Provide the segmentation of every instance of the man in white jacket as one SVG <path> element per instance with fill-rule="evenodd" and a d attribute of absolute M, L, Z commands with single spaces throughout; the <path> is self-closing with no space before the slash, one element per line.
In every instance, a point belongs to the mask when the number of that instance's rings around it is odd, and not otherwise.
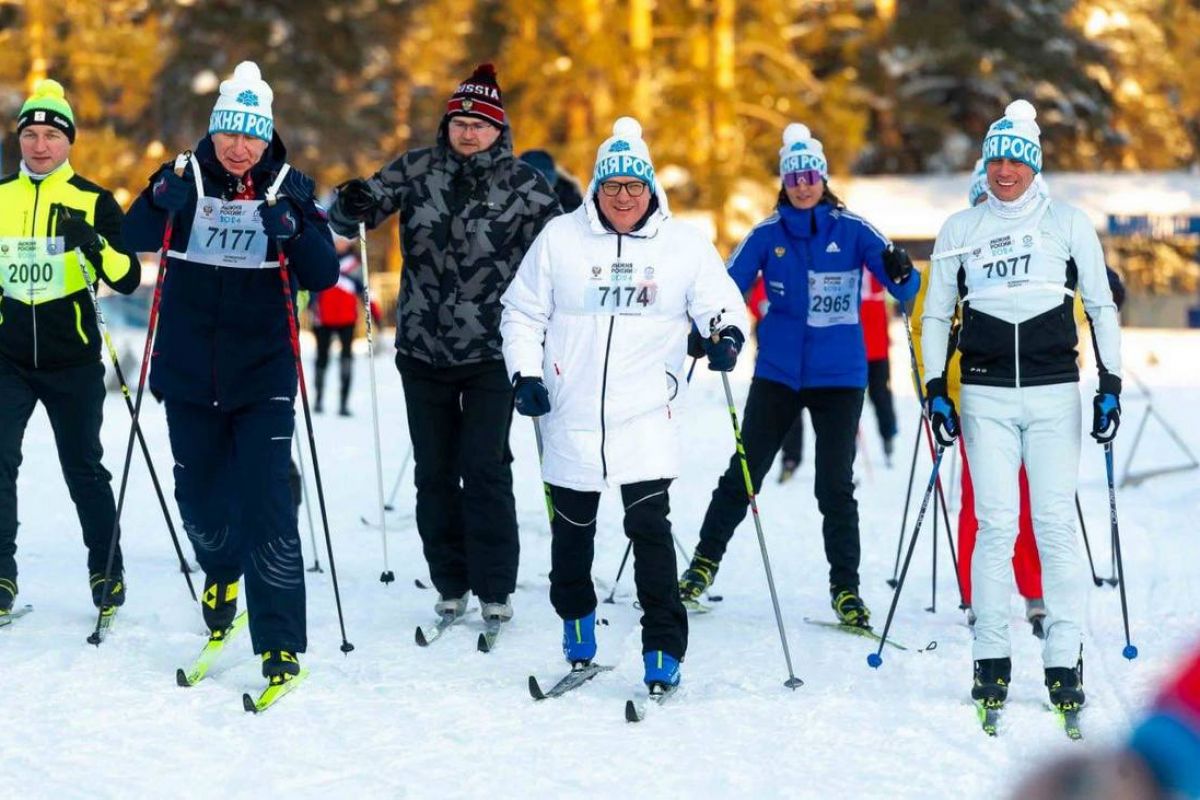
<path fill-rule="evenodd" d="M 744 305 L 717 252 L 702 232 L 672 217 L 636 120 L 624 116 L 614 124 L 613 133 L 599 148 L 594 174 L 580 209 L 552 220 L 536 239 L 503 297 L 501 331 L 506 365 L 514 383 L 516 410 L 537 418 L 544 447 L 542 473 L 553 500 L 551 602 L 564 622 L 564 655 L 573 666 L 587 666 L 595 656 L 595 593 L 590 573 L 600 491 L 620 486 L 625 511 L 624 528 L 633 545 L 637 591 L 642 610 L 645 679 L 652 692 L 676 686 L 687 643 L 687 619 L 675 582 L 675 559 L 669 520 L 668 484 L 679 474 L 680 441 L 677 405 L 681 399 L 687 338 L 693 322 L 705 334 L 710 369 L 732 370 L 748 329 Z"/>
<path fill-rule="evenodd" d="M 1024 460 L 1029 480 L 1033 524 L 1042 565 L 1046 608 L 1045 681 L 1052 703 L 1062 711 L 1075 711 L 1083 703 L 1080 623 L 1087 580 L 1075 533 L 1074 504 L 1080 448 L 1080 404 L 1073 299 L 1077 291 L 1090 318 L 1100 385 L 1093 402 L 1093 437 L 1102 444 L 1111 441 L 1119 424 L 1120 364 L 1118 317 L 1107 279 L 1102 247 L 1089 219 L 1079 209 L 1051 199 L 1041 178 L 1042 154 L 1035 110 L 1027 101 L 1017 100 L 990 128 L 982 146 L 988 181 L 987 201 L 952 216 L 942 227 L 935 245 L 923 318 L 922 340 L 929 415 L 940 445 L 948 448 L 959 433 L 958 416 L 946 391 L 945 372 L 951 317 L 957 304 L 963 305 L 957 348 L 962 354 L 962 431 L 971 454 L 979 532 L 972 565 L 975 623 L 973 698 L 986 710 L 1002 707 L 1011 677 L 1009 618 L 1014 543 L 1018 530 L 1018 472 Z"/>

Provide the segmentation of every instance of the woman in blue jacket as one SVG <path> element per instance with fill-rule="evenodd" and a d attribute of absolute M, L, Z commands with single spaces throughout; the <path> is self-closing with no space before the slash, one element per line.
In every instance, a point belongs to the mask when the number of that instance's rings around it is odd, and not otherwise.
<path fill-rule="evenodd" d="M 239 577 L 245 574 L 253 651 L 263 656 L 263 674 L 275 685 L 300 672 L 296 654 L 306 649 L 304 572 L 295 512 L 288 484 L 297 376 L 287 295 L 280 276 L 280 250 L 286 259 L 292 298 L 298 287 L 316 291 L 335 285 L 340 270 L 326 218 L 315 204 L 311 179 L 285 165 L 285 148 L 273 129 L 272 93 L 253 62 L 242 62 L 231 79 L 223 82 L 206 137 L 200 141 L 180 178 L 168 163 L 154 174 L 126 217 L 123 232 L 136 251 L 159 250 L 169 218 L 173 222 L 150 378 L 151 390 L 165 402 L 180 515 L 206 577 L 201 609 L 214 638 L 222 638 L 236 615 Z M 273 205 L 263 201 L 272 188 L 278 195 Z"/>
<path fill-rule="evenodd" d="M 849 213 L 827 186 L 828 168 L 822 145 L 803 124 L 791 124 L 784 132 L 780 166 L 782 184 L 776 212 L 753 229 L 732 255 L 727 269 L 742 291 L 747 292 L 760 272 L 765 280 L 769 308 L 758 327 L 758 358 L 744 413 L 742 435 L 754 489 L 756 493 L 788 430 L 802 409 L 808 408 L 815 433 L 815 495 L 821 512 L 833 607 L 842 623 L 869 627 L 869 612 L 859 596 L 859 529 L 852 474 L 855 442 L 867 378 L 867 360 L 859 316 L 860 284 L 864 264 L 900 302 L 914 297 L 920 284 L 908 255 L 861 218 Z M 691 564 L 679 582 L 685 604 L 692 603 L 711 585 L 730 538 L 745 515 L 748 503 L 740 459 L 735 453 L 713 494 Z"/>

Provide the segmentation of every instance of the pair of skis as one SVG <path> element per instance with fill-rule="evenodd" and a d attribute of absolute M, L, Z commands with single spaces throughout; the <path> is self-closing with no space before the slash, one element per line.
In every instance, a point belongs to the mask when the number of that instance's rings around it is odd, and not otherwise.
<path fill-rule="evenodd" d="M 414 639 L 418 646 L 427 647 L 442 637 L 446 631 L 465 618 L 465 613 L 457 615 L 449 613 L 440 615 L 433 626 L 418 626 L 415 631 Z M 477 641 L 477 651 L 484 653 L 490 653 L 495 647 L 500 635 L 503 625 L 502 621 L 494 619 L 485 620 L 485 630 L 479 634 Z"/>
<path fill-rule="evenodd" d="M 613 670 L 613 666 L 581 662 L 577 662 L 566 675 L 561 678 L 548 690 L 542 690 L 536 676 L 530 675 L 528 679 L 528 689 L 533 700 L 541 701 L 562 696 L 584 685 L 599 674 Z M 645 718 L 648 706 L 652 704 L 660 705 L 677 692 L 678 686 L 666 686 L 655 682 L 650 688 L 646 697 L 638 699 L 626 699 L 624 709 L 626 722 L 640 722 Z"/>
<path fill-rule="evenodd" d="M 1079 715 L 1082 710 L 1080 706 L 1074 705 L 1063 707 L 1050 705 L 1046 707 L 1054 713 L 1068 738 L 1072 740 L 1082 740 L 1082 732 L 1079 720 Z M 1001 714 L 1004 707 L 1003 703 L 975 701 L 977 715 L 984 733 L 992 737 L 998 737 Z"/>
<path fill-rule="evenodd" d="M 243 611 L 235 617 L 230 627 L 219 633 L 212 634 L 191 666 L 189 670 L 178 669 L 176 675 L 177 684 L 182 687 L 193 687 L 204 678 L 223 652 L 227 644 L 245 629 L 248 624 L 247 612 Z M 302 668 L 299 674 L 274 680 L 256 698 L 248 693 L 243 693 L 242 699 L 244 711 L 252 713 L 259 713 L 265 711 L 281 698 L 297 687 L 310 674 L 307 669 Z"/>

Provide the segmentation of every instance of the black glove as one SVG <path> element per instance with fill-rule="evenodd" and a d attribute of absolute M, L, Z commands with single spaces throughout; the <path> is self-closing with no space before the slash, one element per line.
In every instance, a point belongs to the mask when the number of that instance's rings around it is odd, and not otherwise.
<path fill-rule="evenodd" d="M 376 201 L 365 179 L 354 178 L 337 187 L 337 201 L 345 215 L 356 221 L 366 221 L 376 207 Z"/>
<path fill-rule="evenodd" d="M 939 445 L 943 447 L 952 447 L 960 432 L 960 421 L 953 402 L 948 396 L 945 379 L 939 377 L 928 382 L 926 389 L 927 411 L 933 434 Z"/>
<path fill-rule="evenodd" d="M 883 251 L 882 258 L 884 269 L 891 280 L 897 284 L 904 283 L 912 272 L 914 265 L 905 248 L 890 245 Z"/>
<path fill-rule="evenodd" d="M 708 368 L 713 371 L 729 372 L 735 368 L 738 355 L 744 342 L 744 337 L 740 330 L 733 326 L 728 326 L 719 331 L 715 341 L 711 337 L 703 339 L 703 346 L 708 358 Z"/>
<path fill-rule="evenodd" d="M 73 214 L 65 208 L 61 208 L 58 219 L 57 234 L 63 237 L 65 250 L 69 252 L 78 249 L 90 258 L 96 256 L 103 247 L 104 243 L 93 227 L 87 221 L 83 214 L 77 212 Z"/>
<path fill-rule="evenodd" d="M 1113 440 L 1119 427 L 1121 411 L 1119 396 L 1121 391 L 1121 380 L 1114 375 L 1105 373 L 1101 376 L 1099 389 L 1093 399 L 1093 423 L 1090 435 L 1100 444 L 1107 444 Z"/>
<path fill-rule="evenodd" d="M 269 238 L 289 241 L 299 234 L 303 226 L 303 219 L 295 203 L 289 198 L 280 195 L 273 206 L 264 201 L 259 205 L 258 209 L 265 232 Z"/>
<path fill-rule="evenodd" d="M 552 410 L 548 391 L 541 377 L 524 377 L 517 373 L 513 380 L 515 409 L 522 415 L 532 417 L 540 417 Z"/>
<path fill-rule="evenodd" d="M 170 169 L 163 169 L 153 183 L 151 190 L 151 200 L 153 204 L 163 211 L 176 212 L 182 209 L 187 203 L 191 187 L 188 181 L 177 175 Z"/>
<path fill-rule="evenodd" d="M 705 357 L 706 353 L 704 342 L 704 338 L 694 326 L 693 326 L 689 334 L 687 342 L 687 356 L 696 359 Z"/>

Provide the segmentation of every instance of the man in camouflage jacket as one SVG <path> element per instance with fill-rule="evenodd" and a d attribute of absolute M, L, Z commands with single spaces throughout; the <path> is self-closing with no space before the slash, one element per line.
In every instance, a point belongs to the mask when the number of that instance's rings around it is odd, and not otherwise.
<path fill-rule="evenodd" d="M 511 619 L 519 551 L 508 442 L 513 393 L 504 366 L 499 329 L 501 300 L 525 253 L 547 221 L 561 212 L 558 200 L 537 170 L 513 157 L 512 141 L 493 67 L 486 63 L 458 87 L 448 104 L 435 146 L 409 151 L 369 178 L 344 183 L 330 212 L 332 228 L 345 236 L 356 236 L 359 221 L 373 228 L 398 211 L 404 267 L 398 310 L 396 363 L 402 379 L 415 461 L 416 519 L 431 577 L 439 595 L 438 614 L 462 615 L 471 591 L 479 597 L 484 619 Z"/>

